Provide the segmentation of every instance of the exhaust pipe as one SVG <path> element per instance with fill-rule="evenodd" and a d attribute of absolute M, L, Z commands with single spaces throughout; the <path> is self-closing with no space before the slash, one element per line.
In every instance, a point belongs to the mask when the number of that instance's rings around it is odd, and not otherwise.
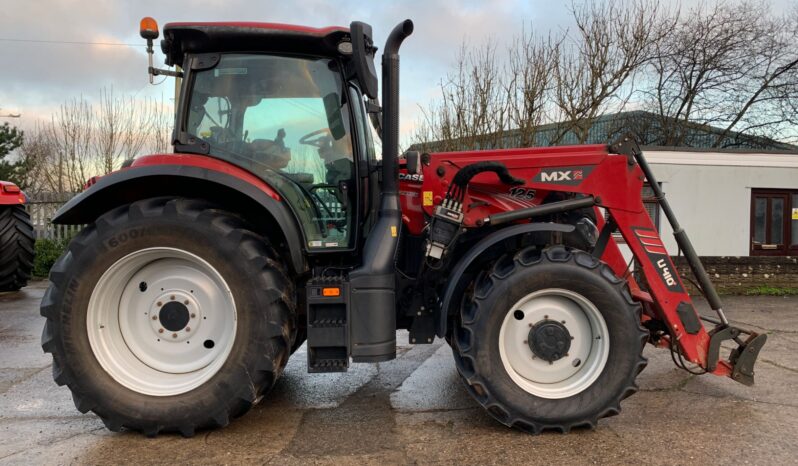
<path fill-rule="evenodd" d="M 413 21 L 405 20 L 394 28 L 387 39 L 382 59 L 383 111 L 383 149 L 382 166 L 383 182 L 378 220 L 369 234 L 363 250 L 362 265 L 349 274 L 350 290 L 350 353 L 354 362 L 376 362 L 394 359 L 396 355 L 396 336 L 395 258 L 401 221 L 401 215 L 398 196 L 399 76 L 399 49 L 402 43 L 413 31 Z"/>
<path fill-rule="evenodd" d="M 413 22 L 408 19 L 397 25 L 390 34 L 386 42 L 382 59 L 383 129 L 383 194 L 397 193 L 398 179 L 398 167 L 399 107 L 399 57 L 398 52 L 402 43 L 413 31 Z"/>

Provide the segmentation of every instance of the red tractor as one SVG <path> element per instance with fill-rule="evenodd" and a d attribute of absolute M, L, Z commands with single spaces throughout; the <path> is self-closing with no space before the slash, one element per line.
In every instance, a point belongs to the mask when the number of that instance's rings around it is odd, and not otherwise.
<path fill-rule="evenodd" d="M 52 270 L 40 312 L 47 318 L 41 344 L 54 357 L 54 381 L 71 389 L 78 410 L 95 412 L 111 430 L 132 429 L 151 435 L 170 430 L 189 436 L 197 429 L 225 425 L 257 403 L 275 384 L 293 351 L 306 341 L 308 372 L 346 371 L 351 363 L 375 363 L 396 358 L 396 329 L 408 329 L 411 343 L 429 344 L 438 336 L 451 344 L 456 366 L 470 394 L 501 423 L 529 432 L 596 426 L 600 418 L 619 413 L 621 401 L 636 391 L 635 377 L 647 364 L 642 352 L 646 342 L 671 351 L 677 364 L 691 371 L 726 376 L 746 384 L 753 383 L 753 365 L 767 336 L 731 326 L 722 313 L 720 301 L 638 147 L 628 139 L 617 144 L 398 155 L 399 46 L 414 28 L 408 19 L 392 30 L 382 51 L 382 107 L 378 98 L 371 27 L 361 22 L 323 29 L 267 23 L 170 23 L 160 44 L 172 71 L 152 67 L 152 41 L 160 35 L 154 20 L 145 17 L 140 30 L 150 49 L 150 75 L 172 75 L 181 81 L 173 139 L 174 153 L 141 157 L 123 169 L 95 180 L 56 214 L 56 223 L 87 224 Z M 648 179 L 717 318 L 698 315 L 641 199 L 641 188 Z M 634 279 L 612 233 L 619 232 L 633 252 L 642 281 Z M 735 347 L 727 358 L 720 357 L 721 343 L 730 340 Z"/>
<path fill-rule="evenodd" d="M 35 238 L 29 215 L 25 209 L 27 199 L 25 195 L 15 183 L 0 181 L 0 292 L 16 291 L 27 285 L 33 268 L 34 248 Z"/>

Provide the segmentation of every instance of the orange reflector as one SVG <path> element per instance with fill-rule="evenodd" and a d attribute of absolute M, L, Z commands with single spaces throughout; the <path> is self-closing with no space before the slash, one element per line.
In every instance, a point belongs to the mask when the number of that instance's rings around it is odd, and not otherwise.
<path fill-rule="evenodd" d="M 159 36 L 159 32 L 157 22 L 151 17 L 145 17 L 141 19 L 140 26 L 140 34 L 142 38 L 147 39 L 155 39 Z"/>
<path fill-rule="evenodd" d="M 322 293 L 323 296 L 328 297 L 336 297 L 340 296 L 340 288 L 335 287 L 333 288 L 323 288 Z"/>

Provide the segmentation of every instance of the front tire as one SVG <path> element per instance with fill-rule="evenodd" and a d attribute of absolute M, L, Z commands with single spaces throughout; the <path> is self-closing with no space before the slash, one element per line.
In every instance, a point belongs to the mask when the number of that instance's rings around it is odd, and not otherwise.
<path fill-rule="evenodd" d="M 30 216 L 22 205 L 15 205 L 11 206 L 0 206 L 0 292 L 16 291 L 27 285 L 33 268 L 35 236 L 30 220 Z"/>
<path fill-rule="evenodd" d="M 243 221 L 200 200 L 152 198 L 114 209 L 83 230 L 74 240 L 50 272 L 51 285 L 43 299 L 40 313 L 47 318 L 42 337 L 42 348 L 53 355 L 53 375 L 56 383 L 70 387 L 76 407 L 82 412 L 94 411 L 112 431 L 130 428 L 152 436 L 162 431 L 176 431 L 189 437 L 198 429 L 226 425 L 230 419 L 242 415 L 273 386 L 286 364 L 295 331 L 294 289 L 277 255 L 264 238 L 250 231 Z"/>
<path fill-rule="evenodd" d="M 550 429 L 566 432 L 575 427 L 595 427 L 600 418 L 620 413 L 620 401 L 637 391 L 635 377 L 647 364 L 642 352 L 648 336 L 640 324 L 640 305 L 632 300 L 623 280 L 619 279 L 606 264 L 584 252 L 554 246 L 541 251 L 534 246 L 501 258 L 476 278 L 464 301 L 451 342 L 457 368 L 470 394 L 495 418 L 504 424 L 532 433 Z"/>

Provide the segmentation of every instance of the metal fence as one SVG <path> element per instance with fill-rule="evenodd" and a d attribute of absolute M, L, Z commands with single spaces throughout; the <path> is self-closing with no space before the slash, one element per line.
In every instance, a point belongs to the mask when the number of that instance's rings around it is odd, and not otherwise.
<path fill-rule="evenodd" d="M 57 210 L 78 193 L 52 193 L 46 192 L 34 194 L 29 196 L 27 207 L 34 229 L 37 238 L 43 238 L 61 240 L 73 236 L 83 228 L 83 225 L 54 225 L 51 221 Z"/>

